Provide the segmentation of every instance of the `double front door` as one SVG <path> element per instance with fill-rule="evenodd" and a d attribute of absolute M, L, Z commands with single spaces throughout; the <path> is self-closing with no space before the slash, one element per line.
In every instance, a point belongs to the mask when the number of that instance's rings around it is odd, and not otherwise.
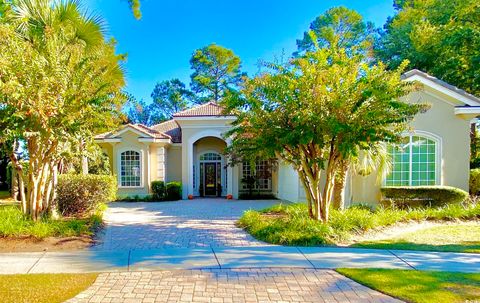
<path fill-rule="evenodd" d="M 206 163 L 201 163 L 200 175 L 201 191 L 202 196 L 221 196 L 221 162 L 208 162 Z"/>

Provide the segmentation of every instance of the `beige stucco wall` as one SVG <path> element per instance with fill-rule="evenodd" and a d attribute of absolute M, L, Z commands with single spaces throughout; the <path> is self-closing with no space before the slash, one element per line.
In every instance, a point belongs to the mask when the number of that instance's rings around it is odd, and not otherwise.
<path fill-rule="evenodd" d="M 140 195 L 138 196 L 144 196 L 150 193 L 150 182 L 159 179 L 157 171 L 158 167 L 157 150 L 165 146 L 165 144 L 163 143 L 139 142 L 139 138 L 143 137 L 143 136 L 132 131 L 127 131 L 117 136 L 122 142 L 102 143 L 100 144 L 101 148 L 109 157 L 112 174 L 116 175 L 119 186 L 117 193 L 119 197 Z M 141 153 L 142 179 L 142 186 L 133 188 L 123 188 L 120 184 L 120 154 L 127 150 L 134 150 Z"/>
<path fill-rule="evenodd" d="M 169 182 L 175 181 L 180 182 L 182 181 L 182 149 L 180 145 L 176 145 L 172 146 L 169 146 L 167 150 L 167 162 L 166 169 L 167 173 L 166 177 L 166 181 Z"/>
<path fill-rule="evenodd" d="M 426 112 L 417 115 L 411 124 L 411 128 L 415 131 L 422 131 L 430 133 L 441 138 L 440 185 L 445 185 L 457 187 L 462 189 L 468 191 L 470 147 L 470 142 L 469 131 L 470 121 L 459 118 L 454 113 L 455 104 L 448 103 L 438 95 L 422 91 L 413 93 L 406 98 L 407 102 L 422 102 L 430 104 L 431 108 Z M 352 177 L 352 188 L 351 195 L 353 203 L 374 203 L 380 201 L 380 189 L 381 185 L 377 182 L 376 172 L 371 175 L 366 177 L 356 175 Z"/>

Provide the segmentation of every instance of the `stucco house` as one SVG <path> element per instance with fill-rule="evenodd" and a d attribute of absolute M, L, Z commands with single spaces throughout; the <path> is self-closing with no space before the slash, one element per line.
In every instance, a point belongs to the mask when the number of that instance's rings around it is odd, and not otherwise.
<path fill-rule="evenodd" d="M 225 196 L 230 194 L 235 198 L 248 187 L 241 182 L 242 178 L 249 175 L 251 170 L 248 162 L 234 167 L 228 166 L 223 151 L 230 141 L 222 136 L 229 128 L 235 117 L 222 115 L 222 107 L 212 102 L 174 114 L 173 119 L 151 127 L 137 124 L 128 124 L 118 130 L 96 136 L 95 140 L 109 157 L 112 171 L 118 178 L 119 196 L 149 195 L 151 180 L 182 181 L 184 200 L 190 195 L 197 196 Z M 480 114 L 480 99 L 416 69 L 404 74 L 404 81 L 419 81 L 422 85 L 422 89 L 405 97 L 406 102 L 425 102 L 432 105 L 427 112 L 419 114 L 411 124 L 412 131 L 405 134 L 401 146 L 388 148 L 392 154 L 393 168 L 389 176 L 379 184 L 375 173 L 368 176 L 349 175 L 345 195 L 346 203 L 373 203 L 380 200 L 380 187 L 385 186 L 448 185 L 468 190 L 470 146 L 470 122 Z M 305 193 L 296 171 L 290 166 L 280 162 L 268 176 L 258 182 L 258 190 L 288 201 L 305 201 Z M 259 162 L 256 170 L 265 170 L 272 169 L 266 163 Z"/>

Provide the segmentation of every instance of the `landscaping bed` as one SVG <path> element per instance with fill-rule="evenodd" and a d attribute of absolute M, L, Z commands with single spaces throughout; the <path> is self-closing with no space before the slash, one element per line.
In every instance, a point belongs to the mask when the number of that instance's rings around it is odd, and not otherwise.
<path fill-rule="evenodd" d="M 480 298 L 480 274 L 443 272 L 435 272 L 408 270 L 380 269 L 337 269 L 338 272 L 366 286 L 392 296 L 409 302 L 422 303 L 444 303 L 467 302 L 477 302 Z"/>
<path fill-rule="evenodd" d="M 73 250 L 85 248 L 91 246 L 94 242 L 93 238 L 96 232 L 102 225 L 102 214 L 101 209 L 90 215 L 83 218 L 69 218 L 49 219 L 45 218 L 35 222 L 25 217 L 20 210 L 18 205 L 4 205 L 0 207 L 0 252 L 9 252 L 28 251 L 30 252 L 48 250 Z"/>
<path fill-rule="evenodd" d="M 313 220 L 308 215 L 308 210 L 306 204 L 294 204 L 288 205 L 280 204 L 261 211 L 248 210 L 238 221 L 238 225 L 244 229 L 257 239 L 274 244 L 304 246 L 337 245 L 350 241 L 354 236 L 361 235 L 369 231 L 377 230 L 403 222 L 442 221 L 446 222 L 460 220 L 475 220 L 480 218 L 480 204 L 474 203 L 465 203 L 461 204 L 453 204 L 436 208 L 399 209 L 387 208 L 378 208 L 373 210 L 365 206 L 356 206 L 342 211 L 332 210 L 329 222 L 325 223 Z"/>

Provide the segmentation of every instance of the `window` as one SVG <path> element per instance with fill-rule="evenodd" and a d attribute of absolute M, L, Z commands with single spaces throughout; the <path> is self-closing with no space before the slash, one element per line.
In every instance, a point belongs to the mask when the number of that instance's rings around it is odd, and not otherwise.
<path fill-rule="evenodd" d="M 215 153 L 206 153 L 200 156 L 200 161 L 221 161 L 221 156 L 219 154 Z"/>
<path fill-rule="evenodd" d="M 386 181 L 386 186 L 412 186 L 433 185 L 437 185 L 437 170 L 438 150 L 437 141 L 429 138 L 417 135 L 406 136 L 401 143 L 397 145 L 390 145 L 388 148 L 392 161 L 392 170 Z"/>
<path fill-rule="evenodd" d="M 242 178 L 248 177 L 254 174 L 257 176 L 257 181 L 255 185 L 254 189 L 265 190 L 271 190 L 271 170 L 269 161 L 264 160 L 256 162 L 256 167 L 255 172 L 252 172 L 251 165 L 247 162 L 243 162 L 242 171 Z M 242 182 L 242 188 L 247 191 L 248 185 Z"/>
<path fill-rule="evenodd" d="M 122 187 L 141 187 L 141 170 L 140 153 L 135 151 L 126 151 L 121 153 L 121 178 L 120 182 Z"/>

